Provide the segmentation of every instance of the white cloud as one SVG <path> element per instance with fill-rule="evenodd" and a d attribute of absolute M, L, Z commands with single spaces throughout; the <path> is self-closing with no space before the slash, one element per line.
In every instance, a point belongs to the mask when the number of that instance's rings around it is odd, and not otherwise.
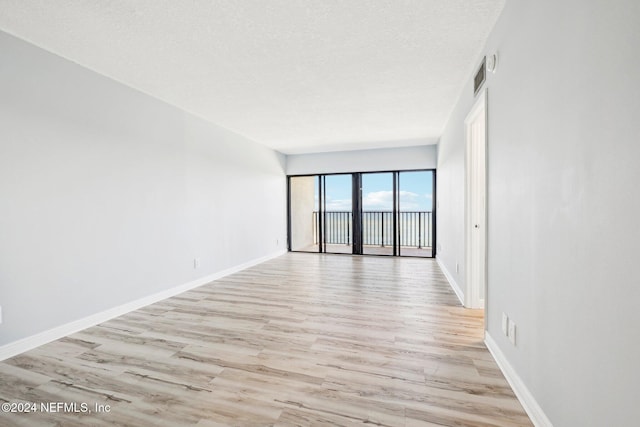
<path fill-rule="evenodd" d="M 393 208 L 393 191 L 376 191 L 367 193 L 363 197 L 362 203 L 364 211 L 391 211 Z M 400 205 L 401 211 L 421 211 L 430 210 L 432 203 L 432 194 L 426 194 L 422 195 L 408 191 L 400 191 Z M 352 203 L 351 199 L 332 199 L 328 197 L 326 201 L 326 211 L 352 211 Z M 316 195 L 316 207 L 318 202 Z"/>
<path fill-rule="evenodd" d="M 393 206 L 393 191 L 377 191 L 366 193 L 363 197 L 362 204 L 364 210 L 392 210 Z"/>
<path fill-rule="evenodd" d="M 326 205 L 326 211 L 352 211 L 352 203 L 351 199 L 338 199 L 332 200 L 334 199 L 327 198 Z"/>
<path fill-rule="evenodd" d="M 377 191 L 365 194 L 363 198 L 363 209 L 375 211 L 378 210 L 387 210 L 389 211 L 393 209 L 393 191 Z M 400 207 L 402 211 L 419 211 L 425 209 L 425 202 L 422 196 L 416 193 L 408 191 L 399 191 L 400 203 Z"/>
<path fill-rule="evenodd" d="M 400 211 L 419 211 L 424 209 L 424 203 L 421 203 L 420 196 L 419 194 L 407 191 L 400 191 Z"/>

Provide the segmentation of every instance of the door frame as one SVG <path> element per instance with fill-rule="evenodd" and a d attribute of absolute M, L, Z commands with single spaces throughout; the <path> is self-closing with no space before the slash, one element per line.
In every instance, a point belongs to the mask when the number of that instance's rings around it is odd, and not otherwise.
<path fill-rule="evenodd" d="M 359 209 L 357 217 L 354 216 L 361 225 L 364 216 L 362 196 L 363 198 L 363 176 L 367 175 L 384 174 L 390 174 L 391 176 L 392 199 L 391 220 L 391 237 L 392 254 L 385 254 L 365 253 L 363 245 L 364 241 L 362 234 L 364 230 L 360 228 L 360 254 L 370 256 L 399 256 L 400 250 L 399 245 L 400 243 L 398 233 L 398 207 L 399 203 L 398 184 L 398 175 L 399 171 L 368 171 L 364 172 L 358 172 L 360 189 L 359 187 L 358 198 Z M 382 242 L 384 241 L 384 229 L 382 227 L 383 233 L 380 237 Z"/>
<path fill-rule="evenodd" d="M 340 172 L 297 174 L 287 175 L 286 179 L 287 189 L 287 248 L 288 252 L 324 253 L 323 237 L 323 202 L 324 197 L 323 190 L 324 186 L 322 181 L 324 177 L 334 175 L 352 175 L 352 209 L 353 213 L 352 234 L 352 244 L 353 250 L 351 255 L 366 255 L 357 251 L 362 245 L 361 211 L 362 207 L 362 175 L 373 173 L 394 173 L 394 216 L 394 250 L 398 250 L 392 255 L 365 254 L 368 256 L 400 256 L 413 258 L 414 256 L 401 255 L 396 246 L 399 242 L 397 235 L 397 213 L 399 209 L 399 175 L 404 172 L 432 172 L 432 205 L 430 227 L 432 244 L 430 257 L 415 257 L 419 258 L 436 258 L 437 252 L 437 236 L 436 217 L 437 213 L 436 204 L 437 198 L 436 191 L 437 169 L 433 168 L 421 169 L 383 170 L 377 170 L 354 172 Z M 297 250 L 292 250 L 292 227 L 291 180 L 298 177 L 317 177 L 318 195 L 318 220 L 316 226 L 319 241 L 317 252 L 309 252 Z M 347 255 L 344 253 L 334 253 L 338 255 Z"/>
<path fill-rule="evenodd" d="M 480 92 L 476 101 L 464 121 L 465 137 L 465 292 L 464 305 L 468 308 L 486 308 L 487 294 L 487 245 L 488 239 L 487 216 L 487 148 L 488 125 L 487 102 L 488 94 L 486 88 Z M 479 119 L 484 121 L 484 132 L 475 139 L 470 127 Z M 478 173 L 483 176 L 483 182 L 479 186 L 471 180 L 474 173 L 474 165 L 479 165 L 480 169 Z M 471 202 L 474 194 L 479 197 L 483 197 L 483 202 L 480 211 L 476 212 Z M 472 239 L 473 233 L 479 233 L 480 242 L 478 254 L 472 250 Z M 480 298 L 481 289 L 484 290 L 484 298 Z M 479 149 L 472 151 L 472 143 Z M 478 214 L 481 215 L 479 220 L 474 220 Z M 473 156 L 480 156 L 479 160 Z"/>

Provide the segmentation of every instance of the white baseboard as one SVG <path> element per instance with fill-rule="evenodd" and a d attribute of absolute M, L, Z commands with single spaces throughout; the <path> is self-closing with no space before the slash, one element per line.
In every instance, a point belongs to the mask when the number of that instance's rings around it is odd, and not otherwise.
<path fill-rule="evenodd" d="M 510 364 L 489 333 L 485 330 L 485 343 L 490 352 L 513 390 L 515 394 L 533 423 L 537 427 L 553 427 L 551 422 L 524 383 Z"/>
<path fill-rule="evenodd" d="M 281 250 L 262 257 L 252 260 L 175 287 L 124 304 L 62 325 L 4 345 L 0 347 L 0 361 L 14 356 L 50 342 L 138 309 L 154 303 L 163 300 L 218 279 L 261 263 L 284 254 L 287 250 Z"/>
<path fill-rule="evenodd" d="M 451 287 L 461 303 L 464 307 L 464 294 L 459 286 L 453 277 L 447 269 L 444 264 L 442 260 L 436 255 L 436 260 L 440 268 L 447 279 Z"/>

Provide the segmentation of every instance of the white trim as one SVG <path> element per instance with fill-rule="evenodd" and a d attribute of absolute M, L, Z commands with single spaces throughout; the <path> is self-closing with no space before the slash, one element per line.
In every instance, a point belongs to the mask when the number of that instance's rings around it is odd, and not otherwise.
<path fill-rule="evenodd" d="M 444 263 L 438 255 L 436 255 L 436 260 L 441 270 L 445 276 L 454 292 L 462 305 L 464 306 L 464 295 L 460 287 L 455 280 L 448 270 L 445 266 Z"/>
<path fill-rule="evenodd" d="M 487 331 L 485 331 L 485 344 L 489 350 L 514 392 L 516 396 L 529 416 L 535 427 L 553 427 L 551 422 L 542 409 L 532 394 L 510 364 L 496 343 Z"/>
<path fill-rule="evenodd" d="M 281 250 L 270 254 L 209 275 L 181 285 L 106 310 L 68 323 L 53 328 L 19 340 L 0 346 L 0 361 L 4 360 L 37 347 L 98 324 L 146 306 L 203 285 L 218 279 L 264 262 L 284 254 L 287 250 Z"/>

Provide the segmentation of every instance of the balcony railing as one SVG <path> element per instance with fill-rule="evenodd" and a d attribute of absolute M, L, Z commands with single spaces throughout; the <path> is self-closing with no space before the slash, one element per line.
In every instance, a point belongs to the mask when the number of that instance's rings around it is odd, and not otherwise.
<path fill-rule="evenodd" d="M 400 246 L 413 247 L 420 248 L 432 246 L 432 211 L 403 211 L 398 213 L 398 225 L 397 229 Z M 385 211 L 363 211 L 362 216 L 362 229 L 363 245 L 379 246 L 384 247 L 393 245 L 393 212 Z M 353 215 L 351 211 L 326 211 L 323 216 L 324 226 L 324 239 L 326 244 L 351 244 L 353 224 Z M 314 244 L 318 244 L 318 214 L 316 210 L 313 214 L 314 234 Z"/>

